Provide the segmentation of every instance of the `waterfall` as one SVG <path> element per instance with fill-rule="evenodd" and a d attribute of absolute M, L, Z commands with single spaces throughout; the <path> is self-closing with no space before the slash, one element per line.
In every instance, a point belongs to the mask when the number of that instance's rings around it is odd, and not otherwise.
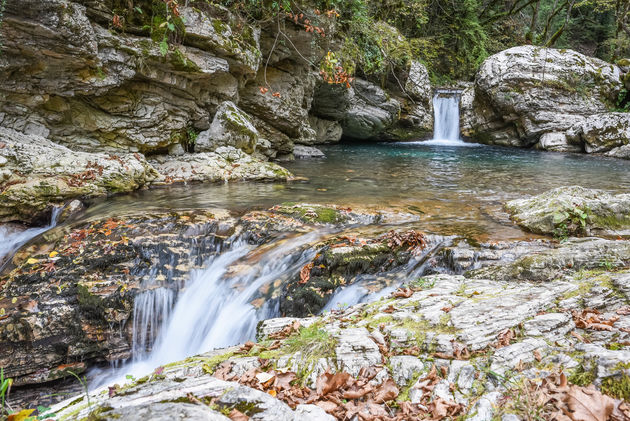
<path fill-rule="evenodd" d="M 433 140 L 460 141 L 459 132 L 459 93 L 446 93 L 442 91 L 437 91 L 433 99 L 434 115 L 434 129 Z"/>
<path fill-rule="evenodd" d="M 35 237 L 55 227 L 57 223 L 58 216 L 62 209 L 55 207 L 52 210 L 50 223 L 44 227 L 39 227 L 24 229 L 20 226 L 7 224 L 0 226 L 0 271 L 3 267 L 20 247 Z"/>
<path fill-rule="evenodd" d="M 472 144 L 464 142 L 460 139 L 459 112 L 460 90 L 437 90 L 433 98 L 434 120 L 434 128 L 433 139 L 421 142 L 421 144 L 428 145 L 463 146 L 471 146 Z"/>
<path fill-rule="evenodd" d="M 278 300 L 273 297 L 274 288 L 296 274 L 306 264 L 314 258 L 315 250 L 307 246 L 325 235 L 324 230 L 291 238 L 279 240 L 268 246 L 255 247 L 242 240 L 233 240 L 227 248 L 207 260 L 203 269 L 193 270 L 187 283 L 180 291 L 173 305 L 174 293 L 165 288 L 152 288 L 139 294 L 134 303 L 133 340 L 133 362 L 123 367 L 111 377 L 97 379 L 97 385 L 120 380 L 125 374 L 144 375 L 161 365 L 214 349 L 238 344 L 254 338 L 258 321 L 279 316 Z"/>

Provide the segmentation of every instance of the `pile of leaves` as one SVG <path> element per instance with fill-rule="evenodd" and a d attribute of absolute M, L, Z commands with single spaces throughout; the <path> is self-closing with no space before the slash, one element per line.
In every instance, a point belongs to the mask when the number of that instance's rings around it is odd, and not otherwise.
<path fill-rule="evenodd" d="M 440 379 L 435 368 L 420 382 L 420 389 L 424 393 L 421 403 L 399 402 L 393 405 L 400 392 L 394 381 L 390 378 L 379 384 L 373 381 L 384 368 L 375 366 L 362 368 L 356 378 L 345 372 L 332 373 L 327 371 L 317 378 L 315 390 L 300 384 L 300 380 L 295 372 L 272 369 L 269 360 L 259 360 L 261 367 L 253 368 L 240 376 L 232 374 L 233 362 L 227 361 L 220 364 L 214 373 L 215 377 L 228 381 L 235 381 L 239 383 L 267 393 L 286 403 L 293 409 L 300 404 L 315 404 L 338 419 L 352 419 L 356 416 L 361 421 L 395 421 L 429 419 L 437 420 L 463 413 L 464 406 L 439 399 L 431 399 L 431 392 Z M 247 415 L 233 408 L 229 417 L 234 421 L 247 420 Z"/>
<path fill-rule="evenodd" d="M 598 310 L 586 308 L 580 311 L 574 310 L 572 314 L 576 327 L 583 329 L 590 329 L 604 331 L 611 331 L 616 330 L 614 326 L 615 322 L 621 317 L 617 316 L 614 316 L 609 319 L 602 318 L 601 314 Z"/>
<path fill-rule="evenodd" d="M 393 248 L 405 248 L 409 251 L 414 249 L 421 250 L 427 247 L 426 236 L 422 232 L 411 230 L 404 232 L 398 232 L 393 230 L 382 236 L 387 242 L 388 247 Z"/>
<path fill-rule="evenodd" d="M 504 407 L 510 411 L 516 411 L 527 414 L 528 419 L 542 419 L 556 421 L 621 421 L 630 419 L 630 404 L 619 399 L 615 399 L 600 392 L 592 385 L 584 387 L 568 383 L 566 376 L 562 373 L 556 373 L 545 378 L 539 383 L 528 379 L 519 389 L 506 394 L 499 406 Z M 518 395 L 520 399 L 514 400 L 513 395 Z"/>

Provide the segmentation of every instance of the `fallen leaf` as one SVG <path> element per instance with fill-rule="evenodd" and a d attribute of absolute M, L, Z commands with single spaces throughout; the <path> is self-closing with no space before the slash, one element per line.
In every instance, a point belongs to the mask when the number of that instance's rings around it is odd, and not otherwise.
<path fill-rule="evenodd" d="M 592 388 L 587 388 L 571 385 L 568 394 L 567 403 L 569 410 L 573 412 L 569 415 L 573 421 L 606 421 L 613 412 L 615 407 L 615 403 L 613 399 Z"/>
<path fill-rule="evenodd" d="M 349 373 L 344 372 L 333 374 L 327 371 L 318 377 L 316 384 L 316 389 L 318 394 L 323 396 L 335 391 L 339 389 L 345 385 L 350 377 Z"/>
<path fill-rule="evenodd" d="M 9 421 L 23 421 L 27 419 L 35 410 L 36 409 L 25 409 L 13 414 L 9 415 L 7 419 Z"/>
<path fill-rule="evenodd" d="M 380 385 L 376 390 L 374 395 L 374 399 L 376 403 L 382 403 L 394 400 L 399 394 L 399 390 L 395 382 L 390 378 L 389 378 Z"/>
<path fill-rule="evenodd" d="M 228 417 L 233 421 L 248 421 L 249 417 L 236 409 L 234 409 L 229 413 Z"/>

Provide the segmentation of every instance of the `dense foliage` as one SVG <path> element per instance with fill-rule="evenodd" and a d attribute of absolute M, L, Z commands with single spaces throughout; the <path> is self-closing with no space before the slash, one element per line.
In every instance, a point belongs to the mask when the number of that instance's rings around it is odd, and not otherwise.
<path fill-rule="evenodd" d="M 176 19 L 170 20 L 174 5 L 216 4 L 227 7 L 252 22 L 262 25 L 298 16 L 312 31 L 326 17 L 335 19 L 337 30 L 336 55 L 349 75 L 355 74 L 385 83 L 388 78 L 406 68 L 411 59 L 419 59 L 426 64 L 435 83 L 445 83 L 459 79 L 470 79 L 481 62 L 491 54 L 516 45 L 529 44 L 572 49 L 607 60 L 613 61 L 630 55 L 630 0 L 342 0 L 178 0 L 118 0 L 129 12 L 151 14 L 153 38 L 160 42 L 177 34 Z M 325 14 L 333 10 L 335 15 Z"/>

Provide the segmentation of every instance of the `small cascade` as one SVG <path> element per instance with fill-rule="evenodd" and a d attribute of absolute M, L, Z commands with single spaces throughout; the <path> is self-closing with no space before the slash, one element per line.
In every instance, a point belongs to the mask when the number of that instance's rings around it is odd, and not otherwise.
<path fill-rule="evenodd" d="M 50 223 L 44 227 L 40 227 L 24 229 L 21 227 L 13 225 L 1 225 L 0 228 L 0 271 L 6 263 L 21 246 L 37 236 L 55 227 L 56 226 L 58 217 L 62 210 L 62 208 L 54 207 L 52 210 Z"/>
<path fill-rule="evenodd" d="M 445 247 L 452 243 L 453 237 L 432 236 L 427 237 L 429 246 L 413 257 L 409 261 L 405 266 L 395 271 L 382 274 L 370 275 L 362 275 L 356 279 L 348 286 L 337 290 L 323 309 L 322 312 L 349 307 L 361 303 L 375 301 L 390 294 L 406 282 L 419 278 L 425 275 L 430 271 L 434 273 L 437 269 L 427 262 Z M 375 284 L 382 289 L 375 290 L 374 286 Z"/>
<path fill-rule="evenodd" d="M 460 96 L 458 91 L 442 91 L 438 90 L 433 98 L 434 116 L 434 129 L 433 140 L 460 141 L 459 124 L 459 102 Z"/>
<path fill-rule="evenodd" d="M 138 361 L 147 357 L 156 338 L 162 323 L 169 318 L 174 303 L 175 293 L 172 289 L 161 287 L 147 290 L 137 295 L 134 302 L 133 323 L 133 330 L 132 349 L 134 361 Z"/>
<path fill-rule="evenodd" d="M 465 146 L 470 146 L 471 144 L 464 142 L 460 139 L 460 127 L 459 123 L 460 119 L 459 108 L 461 90 L 454 90 L 440 89 L 435 92 L 433 99 L 434 117 L 434 127 L 433 140 L 420 142 L 425 145 Z"/>
<path fill-rule="evenodd" d="M 269 246 L 255 247 L 241 240 L 231 242 L 228 248 L 210 258 L 203 269 L 193 270 L 187 283 L 179 292 L 176 302 L 174 292 L 167 288 L 152 288 L 137 296 L 134 307 L 133 344 L 133 363 L 122 368 L 118 374 L 143 375 L 160 365 L 217 348 L 231 346 L 254 338 L 258 321 L 279 316 L 278 302 L 273 296 L 273 289 L 295 274 L 307 263 L 314 258 L 315 250 L 307 246 L 325 235 L 323 230 L 287 239 L 279 240 Z"/>

